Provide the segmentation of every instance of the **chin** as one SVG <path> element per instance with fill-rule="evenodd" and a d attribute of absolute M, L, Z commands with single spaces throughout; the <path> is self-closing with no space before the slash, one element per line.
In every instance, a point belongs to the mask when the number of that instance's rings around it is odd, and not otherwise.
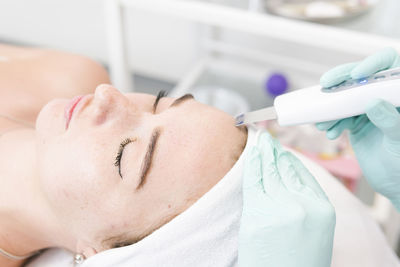
<path fill-rule="evenodd" d="M 54 99 L 45 105 L 40 111 L 38 116 L 36 120 L 36 132 L 42 135 L 46 136 L 50 135 L 59 134 L 65 132 L 65 125 L 64 108 L 69 100 L 67 99 Z"/>

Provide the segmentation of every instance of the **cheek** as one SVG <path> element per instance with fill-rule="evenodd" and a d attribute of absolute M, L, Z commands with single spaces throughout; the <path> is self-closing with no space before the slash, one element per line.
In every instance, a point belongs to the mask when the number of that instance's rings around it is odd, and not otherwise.
<path fill-rule="evenodd" d="M 84 148 L 78 144 L 77 145 L 71 144 L 67 146 L 53 143 L 48 143 L 42 151 L 39 157 L 39 165 L 41 184 L 43 192 L 54 212 L 59 216 L 68 219 L 80 219 L 82 212 L 94 214 L 97 210 L 102 199 L 107 197 L 108 192 L 112 191 L 113 186 L 107 176 L 107 169 L 100 165 L 105 161 L 98 157 L 91 156 L 100 153 L 91 153 L 89 148 Z"/>
<path fill-rule="evenodd" d="M 49 150 L 42 152 L 39 165 L 40 167 L 40 176 L 43 190 L 51 203 L 55 205 L 62 205 L 62 203 L 72 203 L 76 205 L 78 201 L 84 197 L 84 193 L 89 191 L 89 187 L 92 178 L 86 172 L 79 155 L 71 152 L 71 150 L 55 149 L 55 146 L 51 146 Z"/>

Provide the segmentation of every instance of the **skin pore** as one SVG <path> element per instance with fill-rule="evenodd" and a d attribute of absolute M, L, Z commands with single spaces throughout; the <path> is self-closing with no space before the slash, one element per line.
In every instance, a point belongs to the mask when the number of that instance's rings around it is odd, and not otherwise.
<path fill-rule="evenodd" d="M 62 247 L 89 257 L 100 251 L 116 246 L 122 246 L 139 240 L 184 211 L 220 180 L 234 164 L 244 148 L 247 137 L 246 130 L 234 127 L 234 119 L 226 113 L 197 102 L 188 95 L 179 100 L 166 97 L 157 98 L 146 94 L 122 94 L 110 85 L 99 85 L 93 94 L 85 95 L 77 104 L 67 128 L 63 110 L 72 99 L 56 99 L 49 102 L 41 111 L 36 121 L 36 129 L 19 129 L 5 133 L 0 139 L 0 176 L 3 184 L 0 190 L 0 247 L 14 254 L 21 255 L 46 247 Z M 0 256 L 0 266 L 20 266 L 9 262 L 3 264 Z"/>

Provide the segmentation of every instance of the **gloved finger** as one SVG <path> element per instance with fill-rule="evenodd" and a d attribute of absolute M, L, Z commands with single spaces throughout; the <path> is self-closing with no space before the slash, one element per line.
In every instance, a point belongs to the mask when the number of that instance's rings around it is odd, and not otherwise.
<path fill-rule="evenodd" d="M 370 121 L 378 128 L 382 131 L 385 136 L 391 140 L 396 141 L 400 141 L 400 115 L 396 108 L 390 103 L 380 99 L 376 99 L 378 100 L 374 100 L 368 105 L 366 113 Z"/>
<path fill-rule="evenodd" d="M 354 68 L 351 72 L 351 78 L 355 79 L 364 78 L 382 70 L 388 69 L 398 64 L 398 55 L 396 51 L 392 48 L 388 47 L 366 58 Z"/>
<path fill-rule="evenodd" d="M 320 82 L 321 86 L 326 88 L 329 87 L 339 84 L 342 82 L 351 78 L 350 74 L 353 69 L 357 66 L 358 62 L 352 62 L 354 63 L 349 63 L 337 66 L 323 74 L 320 79 Z"/>
<path fill-rule="evenodd" d="M 268 193 L 268 194 L 272 195 L 277 192 L 281 186 L 281 179 L 276 165 L 276 161 L 277 153 L 281 150 L 279 142 L 272 138 L 267 133 L 263 133 L 260 137 L 258 145 L 262 155 L 262 163 L 263 177 L 262 181 L 264 192 Z"/>
<path fill-rule="evenodd" d="M 325 193 L 319 184 L 314 177 L 298 158 L 291 153 L 290 152 L 286 152 L 283 156 L 285 158 L 280 157 L 278 162 L 278 166 L 283 163 L 284 165 L 284 162 L 289 162 L 290 164 L 293 168 L 301 184 L 307 187 L 313 191 L 318 197 L 326 200 L 328 199 Z M 278 169 L 281 171 L 281 168 Z"/>
<path fill-rule="evenodd" d="M 282 153 L 278 156 L 277 162 L 278 170 L 280 175 L 282 179 L 282 183 L 284 184 L 286 188 L 291 189 L 295 191 L 299 191 L 299 192 L 304 190 L 304 186 L 299 178 L 300 175 L 297 173 L 296 169 L 295 169 L 290 157 L 290 152 L 286 151 Z"/>
<path fill-rule="evenodd" d="M 359 115 L 361 116 L 356 116 L 348 118 L 341 120 L 333 127 L 327 131 L 327 138 L 331 140 L 333 140 L 337 138 L 341 135 L 343 131 L 347 129 L 348 130 L 353 134 L 354 134 L 358 131 L 369 121 L 367 117 L 364 115 Z"/>
<path fill-rule="evenodd" d="M 262 166 L 261 155 L 257 147 L 253 147 L 249 152 L 246 158 L 245 162 L 243 184 L 243 195 L 244 201 L 251 198 L 248 197 L 254 195 L 254 193 L 258 191 L 263 192 L 262 181 Z"/>
<path fill-rule="evenodd" d="M 331 121 L 321 122 L 316 124 L 317 129 L 323 131 L 329 130 L 331 128 L 337 123 L 341 120 L 333 120 Z"/>
<path fill-rule="evenodd" d="M 330 128 L 327 132 L 326 135 L 328 139 L 333 140 L 337 138 L 341 135 L 344 130 L 352 127 L 352 122 L 353 118 L 345 118 L 347 119 L 340 120 L 335 126 Z"/>

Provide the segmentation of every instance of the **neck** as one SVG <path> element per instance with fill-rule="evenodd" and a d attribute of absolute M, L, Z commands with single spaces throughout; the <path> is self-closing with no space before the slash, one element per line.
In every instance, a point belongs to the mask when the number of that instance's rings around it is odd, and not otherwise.
<path fill-rule="evenodd" d="M 34 130 L 30 129 L 24 129 L 6 133 L 0 137 L 0 180 L 2 185 L 0 188 L 0 248 L 12 254 L 20 256 L 29 254 L 36 251 L 58 245 L 53 241 L 56 236 L 60 237 L 55 221 L 46 210 L 47 206 L 38 187 L 38 178 L 36 165 L 35 134 Z M 21 265 L 23 261 L 10 260 L 0 255 L 0 266 L 17 266 Z"/>

